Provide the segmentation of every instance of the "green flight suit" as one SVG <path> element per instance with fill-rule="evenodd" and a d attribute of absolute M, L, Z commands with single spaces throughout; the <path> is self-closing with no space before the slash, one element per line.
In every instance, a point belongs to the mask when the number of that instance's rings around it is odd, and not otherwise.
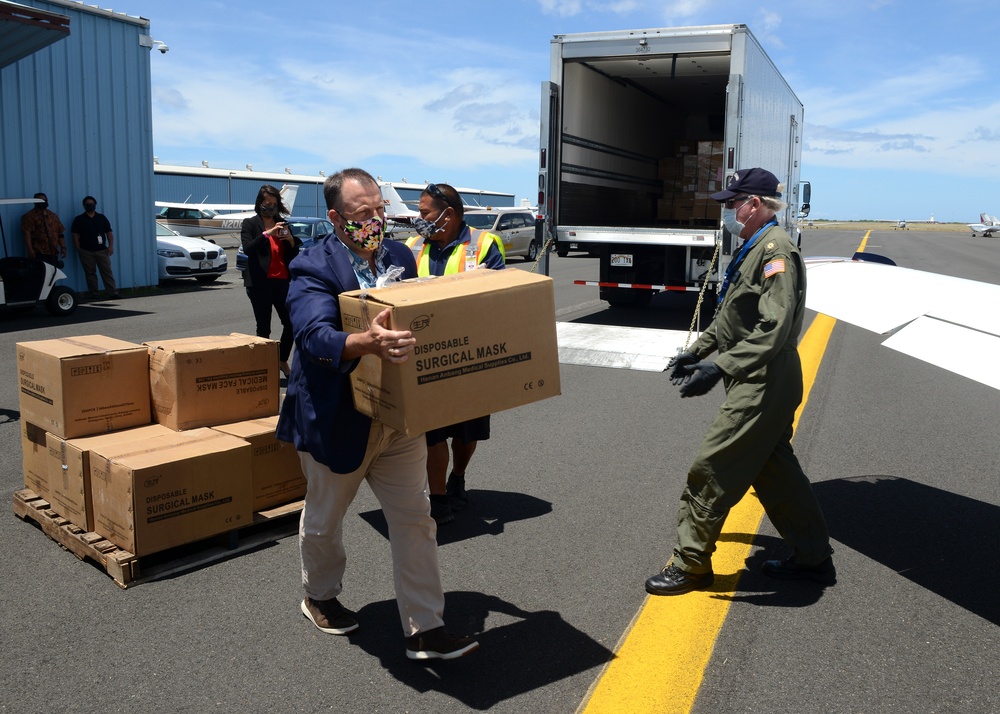
<path fill-rule="evenodd" d="M 753 486 L 772 524 L 792 547 L 798 562 L 809 566 L 821 562 L 832 553 L 825 521 L 816 498 L 791 446 L 793 416 L 803 397 L 802 370 L 797 348 L 804 312 L 806 276 L 800 253 L 780 226 L 766 227 L 736 270 L 713 322 L 689 350 L 702 359 L 719 350 L 715 362 L 724 373 L 726 400 L 708 431 L 690 471 L 678 512 L 678 543 L 673 556 L 674 565 L 695 574 L 712 571 L 711 557 L 728 513 Z"/>

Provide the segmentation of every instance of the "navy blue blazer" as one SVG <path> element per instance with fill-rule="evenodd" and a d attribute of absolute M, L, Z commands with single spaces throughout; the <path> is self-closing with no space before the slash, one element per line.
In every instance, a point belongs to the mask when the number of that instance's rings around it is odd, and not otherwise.
<path fill-rule="evenodd" d="M 287 302 L 296 348 L 296 353 L 277 427 L 277 438 L 293 443 L 298 451 L 307 451 L 318 461 L 337 473 L 351 473 L 359 468 L 365 455 L 372 420 L 354 408 L 349 375 L 359 360 L 343 361 L 341 357 L 347 338 L 342 326 L 338 300 L 340 293 L 359 289 L 359 283 L 353 269 L 348 250 L 335 234 L 300 255 L 290 265 L 291 279 Z M 417 270 L 412 251 L 403 243 L 386 239 L 383 266 L 404 266 L 403 279 L 417 277 Z"/>

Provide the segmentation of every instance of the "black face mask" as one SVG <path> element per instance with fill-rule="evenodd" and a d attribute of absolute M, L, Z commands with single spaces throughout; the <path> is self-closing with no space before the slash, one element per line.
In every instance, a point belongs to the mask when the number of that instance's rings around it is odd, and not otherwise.
<path fill-rule="evenodd" d="M 96 207 L 96 203 L 87 203 L 83 205 L 86 212 L 91 212 L 95 211 Z"/>
<path fill-rule="evenodd" d="M 267 206 L 262 204 L 260 207 L 260 212 L 262 216 L 267 217 L 272 217 L 276 214 L 277 210 L 277 206 Z"/>
<path fill-rule="evenodd" d="M 48 203 L 49 202 L 43 202 L 36 204 L 38 206 L 39 210 L 43 210 L 47 209 L 49 204 Z"/>

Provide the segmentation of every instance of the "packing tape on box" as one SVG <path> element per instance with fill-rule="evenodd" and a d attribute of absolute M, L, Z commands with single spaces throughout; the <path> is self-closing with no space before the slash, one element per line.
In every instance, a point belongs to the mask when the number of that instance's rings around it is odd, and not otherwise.
<path fill-rule="evenodd" d="M 369 313 L 368 290 L 366 289 L 359 294 L 359 299 L 361 310 L 361 316 L 366 330 L 371 328 L 371 318 Z M 378 402 L 373 385 L 368 385 L 366 388 L 368 400 L 372 407 L 374 420 L 379 420 L 379 411 Z"/>
<path fill-rule="evenodd" d="M 384 288 L 401 282 L 402 276 L 405 271 L 404 266 L 390 266 L 385 273 L 377 278 L 375 288 Z M 370 329 L 371 324 L 371 320 L 368 303 L 368 288 L 364 288 L 360 294 L 359 297 L 363 322 L 366 329 Z M 373 408 L 373 418 L 378 421 L 380 414 L 378 405 L 379 401 L 376 397 L 374 387 L 370 385 L 366 388 L 368 392 L 367 396 L 369 401 Z"/>

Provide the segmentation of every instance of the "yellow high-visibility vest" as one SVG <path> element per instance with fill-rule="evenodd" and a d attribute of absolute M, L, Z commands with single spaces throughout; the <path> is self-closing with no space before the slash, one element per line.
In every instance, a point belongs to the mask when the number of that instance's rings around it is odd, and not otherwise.
<path fill-rule="evenodd" d="M 462 243 L 456 246 L 446 262 L 445 275 L 476 269 L 486 258 L 491 242 L 495 242 L 500 252 L 501 256 L 505 258 L 505 252 L 502 241 L 499 236 L 484 230 L 470 228 L 471 238 L 469 242 Z M 418 277 L 425 277 L 430 275 L 429 260 L 430 244 L 425 240 L 417 259 Z M 406 245 L 412 249 L 421 236 L 414 236 L 406 240 Z M 477 245 L 474 254 L 468 254 L 467 248 L 474 238 Z"/>

